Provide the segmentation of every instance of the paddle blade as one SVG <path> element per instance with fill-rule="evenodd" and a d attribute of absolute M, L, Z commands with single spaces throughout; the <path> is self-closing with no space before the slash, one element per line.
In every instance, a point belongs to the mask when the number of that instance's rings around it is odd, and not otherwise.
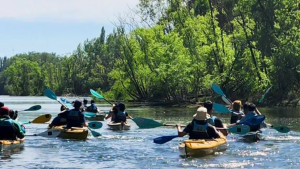
<path fill-rule="evenodd" d="M 45 96 L 46 96 L 51 99 L 56 100 L 57 100 L 57 97 L 55 93 L 51 90 L 47 88 L 44 92 Z"/>
<path fill-rule="evenodd" d="M 97 137 L 101 136 L 101 134 L 95 131 L 93 131 L 89 126 L 88 128 L 91 132 L 93 136 L 93 137 Z"/>
<path fill-rule="evenodd" d="M 218 94 L 222 96 L 226 97 L 226 96 L 219 86 L 218 85 L 214 83 L 213 85 L 212 83 L 212 89 Z"/>
<path fill-rule="evenodd" d="M 104 99 L 104 97 L 97 92 L 92 89 L 90 89 L 90 93 L 94 96 L 100 99 Z"/>
<path fill-rule="evenodd" d="M 41 106 L 40 105 L 37 105 L 33 106 L 28 109 L 22 110 L 25 111 L 34 111 L 42 109 L 41 108 Z"/>
<path fill-rule="evenodd" d="M 154 139 L 153 142 L 157 144 L 163 144 L 170 141 L 175 138 L 179 136 L 178 135 L 174 135 L 172 136 L 165 136 L 159 137 Z"/>
<path fill-rule="evenodd" d="M 213 108 L 215 112 L 224 113 L 230 113 L 231 111 L 229 109 L 222 105 L 217 103 L 213 103 Z"/>
<path fill-rule="evenodd" d="M 89 122 L 88 125 L 91 129 L 100 129 L 101 128 L 103 124 L 100 122 Z"/>
<path fill-rule="evenodd" d="M 58 136 L 61 132 L 61 130 L 55 129 L 48 129 L 48 130 L 39 134 L 36 134 L 36 136 L 46 137 L 50 138 L 54 138 L 58 137 Z"/>
<path fill-rule="evenodd" d="M 251 127 L 251 126 L 255 126 L 259 125 L 265 120 L 265 116 L 263 115 L 256 115 L 258 116 L 254 116 L 249 118 L 244 121 L 241 121 L 237 124 L 242 124 L 247 125 Z"/>
<path fill-rule="evenodd" d="M 273 129 L 277 130 L 279 132 L 284 133 L 288 133 L 290 130 L 290 128 L 285 126 L 274 126 Z"/>
<path fill-rule="evenodd" d="M 72 103 L 66 99 L 64 98 L 60 98 L 61 103 L 63 103 L 63 105 L 70 109 L 74 108 L 73 107 Z"/>
<path fill-rule="evenodd" d="M 96 113 L 88 112 L 83 112 L 83 114 L 87 117 L 96 117 L 97 114 Z"/>
<path fill-rule="evenodd" d="M 231 103 L 228 99 L 223 96 L 221 97 L 224 102 L 228 105 L 231 105 Z"/>
<path fill-rule="evenodd" d="M 270 90 L 272 87 L 271 85 L 271 87 L 266 90 L 266 91 L 259 100 L 259 103 L 263 103 L 262 102 L 266 95 Z"/>
<path fill-rule="evenodd" d="M 158 127 L 163 126 L 163 124 L 151 119 L 141 118 L 137 117 L 133 119 L 132 119 L 137 125 L 139 128 L 144 129 L 154 128 Z"/>
<path fill-rule="evenodd" d="M 33 123 L 45 123 L 51 120 L 52 115 L 50 114 L 44 114 L 46 115 L 42 115 L 36 118 L 32 121 L 30 122 Z"/>
<path fill-rule="evenodd" d="M 250 127 L 247 125 L 236 125 L 234 126 L 227 129 L 227 130 L 232 133 L 239 134 L 245 134 L 249 132 L 250 132 Z"/>

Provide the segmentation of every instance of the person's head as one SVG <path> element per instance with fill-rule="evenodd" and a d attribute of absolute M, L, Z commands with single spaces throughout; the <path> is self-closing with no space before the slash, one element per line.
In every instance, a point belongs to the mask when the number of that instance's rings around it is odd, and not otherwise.
<path fill-rule="evenodd" d="M 207 118 L 207 109 L 204 107 L 200 107 L 197 109 L 197 113 L 193 116 L 195 120 L 206 120 Z"/>
<path fill-rule="evenodd" d="M 0 102 L 0 107 L 3 107 L 4 105 L 4 103 L 2 102 Z"/>
<path fill-rule="evenodd" d="M 82 103 L 81 101 L 77 100 L 75 100 L 73 105 L 75 109 L 79 109 L 81 107 Z"/>
<path fill-rule="evenodd" d="M 207 101 L 204 103 L 204 107 L 207 109 L 207 113 L 210 114 L 212 113 L 213 109 L 213 102 L 209 101 Z"/>
<path fill-rule="evenodd" d="M 86 100 L 85 98 L 83 101 L 84 104 L 87 104 L 88 102 L 87 98 Z"/>
<path fill-rule="evenodd" d="M 248 108 L 250 103 L 249 102 L 245 102 L 243 106 L 243 110 L 245 114 L 247 114 L 249 110 L 249 108 Z"/>
<path fill-rule="evenodd" d="M 96 102 L 93 100 L 91 100 L 91 104 L 94 104 Z"/>
<path fill-rule="evenodd" d="M 233 110 L 236 111 L 241 111 L 241 107 L 242 103 L 240 100 L 235 100 L 233 103 Z"/>
<path fill-rule="evenodd" d="M 9 115 L 9 108 L 8 107 L 2 106 L 0 109 L 0 114 L 1 116 L 5 115 Z"/>
<path fill-rule="evenodd" d="M 62 105 L 61 104 L 60 111 L 62 111 L 66 110 L 66 107 Z"/>
<path fill-rule="evenodd" d="M 248 110 L 251 111 L 255 111 L 256 107 L 256 105 L 252 103 L 250 103 L 248 107 Z"/>
<path fill-rule="evenodd" d="M 18 115 L 18 111 L 10 110 L 9 111 L 9 115 L 11 119 L 15 120 L 16 119 Z"/>
<path fill-rule="evenodd" d="M 126 104 L 120 103 L 119 102 L 118 107 L 120 111 L 124 112 L 126 108 L 125 105 Z"/>

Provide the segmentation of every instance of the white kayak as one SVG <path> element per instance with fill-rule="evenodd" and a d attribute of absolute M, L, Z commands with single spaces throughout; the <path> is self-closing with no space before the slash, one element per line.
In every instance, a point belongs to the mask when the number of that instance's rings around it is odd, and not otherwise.
<path fill-rule="evenodd" d="M 111 130 L 130 130 L 131 125 L 127 123 L 118 123 L 110 122 L 107 124 Z"/>

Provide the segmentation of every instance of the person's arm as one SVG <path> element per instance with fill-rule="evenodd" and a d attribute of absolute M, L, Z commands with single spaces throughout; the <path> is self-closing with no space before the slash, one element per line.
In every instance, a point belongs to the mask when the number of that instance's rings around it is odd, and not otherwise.
<path fill-rule="evenodd" d="M 22 139 L 25 137 L 25 131 L 26 133 L 25 128 L 22 127 L 18 122 L 14 121 L 13 122 L 13 127 L 15 131 L 15 133 L 17 137 L 17 138 Z"/>
<path fill-rule="evenodd" d="M 126 118 L 129 119 L 134 119 L 126 112 L 125 111 Z"/>
<path fill-rule="evenodd" d="M 208 133 L 210 136 L 210 137 L 215 138 L 220 138 L 221 136 L 221 135 L 214 126 L 211 126 L 211 127 L 207 129 L 209 130 Z"/>
<path fill-rule="evenodd" d="M 178 136 L 178 137 L 182 137 L 186 135 L 187 134 L 184 130 L 183 132 L 180 124 L 175 125 L 177 126 Z"/>
<path fill-rule="evenodd" d="M 105 118 L 106 121 L 107 119 L 112 117 L 113 116 L 113 112 L 111 110 L 109 113 Z"/>
<path fill-rule="evenodd" d="M 83 114 L 82 112 L 80 116 L 81 120 L 81 123 L 83 127 L 88 127 L 88 125 L 85 121 L 85 119 Z"/>

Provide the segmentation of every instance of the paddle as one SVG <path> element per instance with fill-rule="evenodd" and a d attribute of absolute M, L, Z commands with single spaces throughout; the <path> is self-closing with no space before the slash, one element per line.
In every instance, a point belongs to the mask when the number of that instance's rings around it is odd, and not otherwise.
<path fill-rule="evenodd" d="M 23 124 L 38 123 L 45 123 L 51 120 L 52 115 L 50 114 L 44 114 L 46 115 L 42 115 L 38 117 L 33 120 L 28 122 L 24 122 L 24 123 L 22 121 L 22 125 Z"/>
<path fill-rule="evenodd" d="M 36 105 L 34 106 L 33 106 L 27 109 L 23 110 L 19 110 L 18 112 L 29 111 L 36 111 L 41 109 L 41 106 L 40 105 Z"/>
<path fill-rule="evenodd" d="M 64 98 L 60 98 L 60 101 L 65 104 L 68 108 L 73 108 L 73 106 L 71 102 Z"/>
<path fill-rule="evenodd" d="M 57 98 L 56 94 L 51 90 L 47 88 L 44 92 L 45 95 L 49 98 L 53 100 L 56 100 L 57 101 L 66 108 L 68 108 L 66 105 L 59 100 Z"/>
<path fill-rule="evenodd" d="M 94 96 L 99 99 L 103 99 L 107 102 L 112 105 L 112 103 L 104 98 L 102 95 L 92 89 L 90 89 L 90 93 Z"/>
<path fill-rule="evenodd" d="M 223 101 L 227 104 L 231 105 L 232 101 L 229 100 L 226 96 L 222 90 L 218 85 L 214 83 L 213 85 L 212 83 L 212 89 L 218 94 L 222 96 Z"/>
<path fill-rule="evenodd" d="M 94 137 L 98 137 L 102 135 L 101 134 L 95 131 L 93 131 L 89 126 L 88 128 L 91 132 Z"/>
<path fill-rule="evenodd" d="M 224 113 L 231 113 L 231 111 L 229 109 L 222 105 L 217 103 L 213 103 L 213 108 L 215 112 Z"/>
<path fill-rule="evenodd" d="M 250 131 L 250 127 L 246 125 L 236 125 L 234 126 L 233 126 L 229 128 L 227 128 L 228 131 L 236 134 L 245 134 L 249 132 Z M 170 136 L 165 136 L 159 137 L 154 139 L 153 142 L 157 144 L 163 144 L 170 141 L 175 138 L 179 136 L 177 135 L 172 135 Z"/>
<path fill-rule="evenodd" d="M 30 135 L 25 135 L 28 136 L 38 136 L 50 138 L 54 138 L 58 137 L 61 131 L 62 130 L 56 129 L 49 129 L 46 131 L 38 134 Z"/>
<path fill-rule="evenodd" d="M 99 129 L 104 125 L 100 122 L 89 122 L 88 125 L 89 128 L 95 129 Z"/>
<path fill-rule="evenodd" d="M 272 87 L 273 86 L 269 87 L 259 100 L 258 102 L 261 103 L 262 103 L 262 102 L 266 95 L 270 90 Z"/>

